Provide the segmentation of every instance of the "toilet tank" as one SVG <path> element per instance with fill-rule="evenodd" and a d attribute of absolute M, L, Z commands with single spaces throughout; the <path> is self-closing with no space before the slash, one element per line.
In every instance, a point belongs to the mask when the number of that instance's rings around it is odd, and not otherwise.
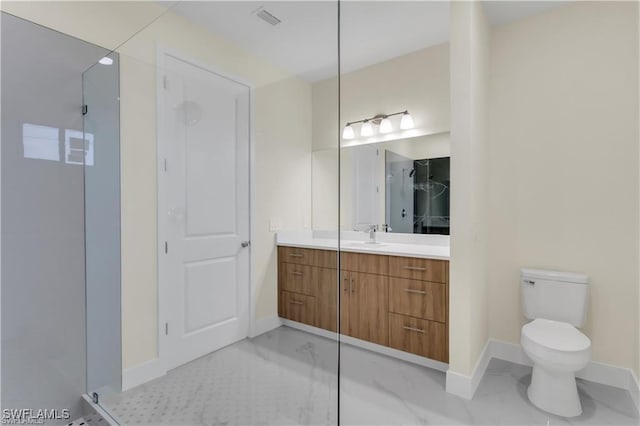
<path fill-rule="evenodd" d="M 566 322 L 580 328 L 585 323 L 588 300 L 588 277 L 583 274 L 532 269 L 521 269 L 520 285 L 521 289 L 521 297 L 524 316 L 531 320 L 540 318 Z"/>

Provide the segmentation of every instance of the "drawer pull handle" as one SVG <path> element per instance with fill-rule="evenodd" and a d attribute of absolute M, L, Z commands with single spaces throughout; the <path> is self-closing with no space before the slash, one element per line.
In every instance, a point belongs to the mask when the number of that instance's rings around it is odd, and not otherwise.
<path fill-rule="evenodd" d="M 289 302 L 292 304 L 303 305 L 304 303 L 300 301 L 292 300 Z"/>
<path fill-rule="evenodd" d="M 426 291 L 415 290 L 411 289 L 404 289 L 405 292 L 408 293 L 424 295 L 426 295 Z"/>
<path fill-rule="evenodd" d="M 303 272 L 294 271 L 290 272 L 293 274 L 291 275 L 302 276 L 304 275 Z"/>
<path fill-rule="evenodd" d="M 402 327 L 406 330 L 411 331 L 413 331 L 425 334 L 425 330 L 424 329 L 420 329 L 406 326 Z"/>
<path fill-rule="evenodd" d="M 290 253 L 289 256 L 291 257 L 295 257 L 299 258 L 303 257 L 303 254 L 297 253 Z"/>
<path fill-rule="evenodd" d="M 426 268 L 422 267 L 404 266 L 403 268 L 407 270 L 418 271 L 426 271 Z"/>

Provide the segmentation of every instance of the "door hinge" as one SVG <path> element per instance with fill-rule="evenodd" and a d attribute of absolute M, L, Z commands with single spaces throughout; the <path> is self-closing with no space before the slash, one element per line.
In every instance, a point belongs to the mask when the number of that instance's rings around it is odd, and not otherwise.
<path fill-rule="evenodd" d="M 168 251 L 168 243 L 169 242 L 165 241 L 165 252 L 167 255 Z"/>
<path fill-rule="evenodd" d="M 168 323 L 165 323 L 165 335 L 168 335 Z"/>
<path fill-rule="evenodd" d="M 165 76 L 163 76 L 163 88 L 166 89 L 167 89 L 168 84 L 167 79 L 167 77 Z"/>
<path fill-rule="evenodd" d="M 83 116 L 87 115 L 88 111 L 88 107 L 85 103 L 85 105 L 82 105 L 82 114 Z"/>
<path fill-rule="evenodd" d="M 166 173 L 167 169 L 167 160 L 165 157 L 164 162 L 164 170 Z"/>

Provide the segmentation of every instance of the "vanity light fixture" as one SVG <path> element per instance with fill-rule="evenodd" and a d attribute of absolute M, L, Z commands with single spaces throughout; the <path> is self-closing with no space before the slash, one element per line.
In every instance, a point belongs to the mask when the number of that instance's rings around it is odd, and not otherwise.
<path fill-rule="evenodd" d="M 372 136 L 373 134 L 373 128 L 371 124 L 368 120 L 365 120 L 361 128 L 360 132 L 361 136 L 366 137 Z"/>
<path fill-rule="evenodd" d="M 411 114 L 408 113 L 408 111 L 405 111 L 402 116 L 400 124 L 400 129 L 405 130 L 412 129 L 414 126 L 413 118 L 412 118 Z"/>
<path fill-rule="evenodd" d="M 362 123 L 360 131 L 360 136 L 365 137 L 373 136 L 374 130 L 372 124 L 379 126 L 379 133 L 384 134 L 389 133 L 393 131 L 393 126 L 391 122 L 390 117 L 398 115 L 402 115 L 400 123 L 400 129 L 405 130 L 412 129 L 414 126 L 413 118 L 407 110 L 389 114 L 378 114 L 372 117 L 351 122 L 347 122 L 343 130 L 342 137 L 346 140 L 353 139 L 355 136 L 355 132 L 353 128 L 353 124 Z"/>
<path fill-rule="evenodd" d="M 393 129 L 391 123 L 391 122 L 387 116 L 380 121 L 379 129 L 380 133 L 387 134 L 385 133 L 390 133 Z"/>
<path fill-rule="evenodd" d="M 347 140 L 352 139 L 355 137 L 355 133 L 353 127 L 350 125 L 352 124 L 347 124 L 344 129 L 342 135 L 343 139 Z"/>

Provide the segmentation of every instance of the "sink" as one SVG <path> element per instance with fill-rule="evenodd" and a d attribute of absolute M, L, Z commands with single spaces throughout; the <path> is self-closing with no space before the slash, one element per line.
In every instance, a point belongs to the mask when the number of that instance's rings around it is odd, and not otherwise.
<path fill-rule="evenodd" d="M 382 248 L 388 246 L 388 244 L 376 242 L 374 243 L 368 241 L 365 241 L 361 242 L 346 242 L 340 245 L 346 248 L 351 247 L 351 248 L 374 249 Z"/>

